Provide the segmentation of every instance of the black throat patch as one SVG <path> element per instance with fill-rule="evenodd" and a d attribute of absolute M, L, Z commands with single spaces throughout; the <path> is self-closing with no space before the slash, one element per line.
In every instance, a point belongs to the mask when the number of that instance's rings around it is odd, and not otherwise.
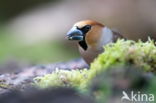
<path fill-rule="evenodd" d="M 85 41 L 85 40 L 81 41 L 80 40 L 79 45 L 86 51 L 88 47 Z"/>
<path fill-rule="evenodd" d="M 85 40 L 86 33 L 91 29 L 91 25 L 87 25 L 81 28 L 77 28 L 79 27 L 76 28 L 82 31 L 84 35 L 84 40 L 79 42 L 79 45 L 86 51 L 88 47 Z"/>

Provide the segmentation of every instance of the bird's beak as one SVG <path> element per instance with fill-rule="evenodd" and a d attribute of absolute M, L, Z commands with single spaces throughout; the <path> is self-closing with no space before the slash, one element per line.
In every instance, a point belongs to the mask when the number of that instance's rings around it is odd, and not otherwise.
<path fill-rule="evenodd" d="M 78 27 L 73 27 L 67 34 L 67 39 L 70 40 L 75 40 L 82 41 L 84 37 L 83 32 L 80 30 L 76 28 Z"/>

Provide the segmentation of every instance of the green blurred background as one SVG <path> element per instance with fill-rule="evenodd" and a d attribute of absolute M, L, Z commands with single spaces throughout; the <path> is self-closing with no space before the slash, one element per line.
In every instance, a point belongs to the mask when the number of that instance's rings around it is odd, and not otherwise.
<path fill-rule="evenodd" d="M 13 61 L 17 61 L 17 63 L 39 64 L 50 64 L 48 63 L 67 61 L 79 57 L 78 51 L 76 47 L 76 43 L 65 40 L 65 35 L 67 31 L 71 28 L 74 23 L 80 20 L 88 19 L 92 19 L 101 22 L 109 27 L 121 32 L 123 35 L 129 39 L 133 39 L 135 40 L 139 39 L 146 40 L 148 36 L 152 37 L 154 40 L 156 37 L 156 12 L 155 14 L 156 6 L 156 0 L 84 0 L 24 0 L 1 0 L 0 3 L 0 63 L 0 67 L 8 62 Z"/>

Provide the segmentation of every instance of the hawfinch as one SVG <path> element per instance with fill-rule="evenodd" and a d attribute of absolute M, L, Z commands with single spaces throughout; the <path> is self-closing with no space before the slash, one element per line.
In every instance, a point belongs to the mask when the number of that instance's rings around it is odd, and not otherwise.
<path fill-rule="evenodd" d="M 103 46 L 109 43 L 114 42 L 119 38 L 123 38 L 122 37 L 119 33 L 113 31 L 107 27 L 100 23 L 92 20 L 85 20 L 83 21 L 77 22 L 71 29 L 67 34 L 66 37 L 67 35 L 68 40 L 73 40 L 78 42 L 78 45 L 80 53 L 83 58 L 86 62 L 86 63 L 90 65 L 90 64 L 99 54 L 103 52 Z"/>

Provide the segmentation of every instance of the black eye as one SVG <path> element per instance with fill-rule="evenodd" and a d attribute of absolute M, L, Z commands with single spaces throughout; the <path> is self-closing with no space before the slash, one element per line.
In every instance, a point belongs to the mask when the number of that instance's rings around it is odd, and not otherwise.
<path fill-rule="evenodd" d="M 87 25 L 82 28 L 81 29 L 84 34 L 85 34 L 91 29 L 91 25 Z"/>
<path fill-rule="evenodd" d="M 91 26 L 89 25 L 87 25 L 83 28 L 86 30 L 90 30 L 91 28 Z"/>

